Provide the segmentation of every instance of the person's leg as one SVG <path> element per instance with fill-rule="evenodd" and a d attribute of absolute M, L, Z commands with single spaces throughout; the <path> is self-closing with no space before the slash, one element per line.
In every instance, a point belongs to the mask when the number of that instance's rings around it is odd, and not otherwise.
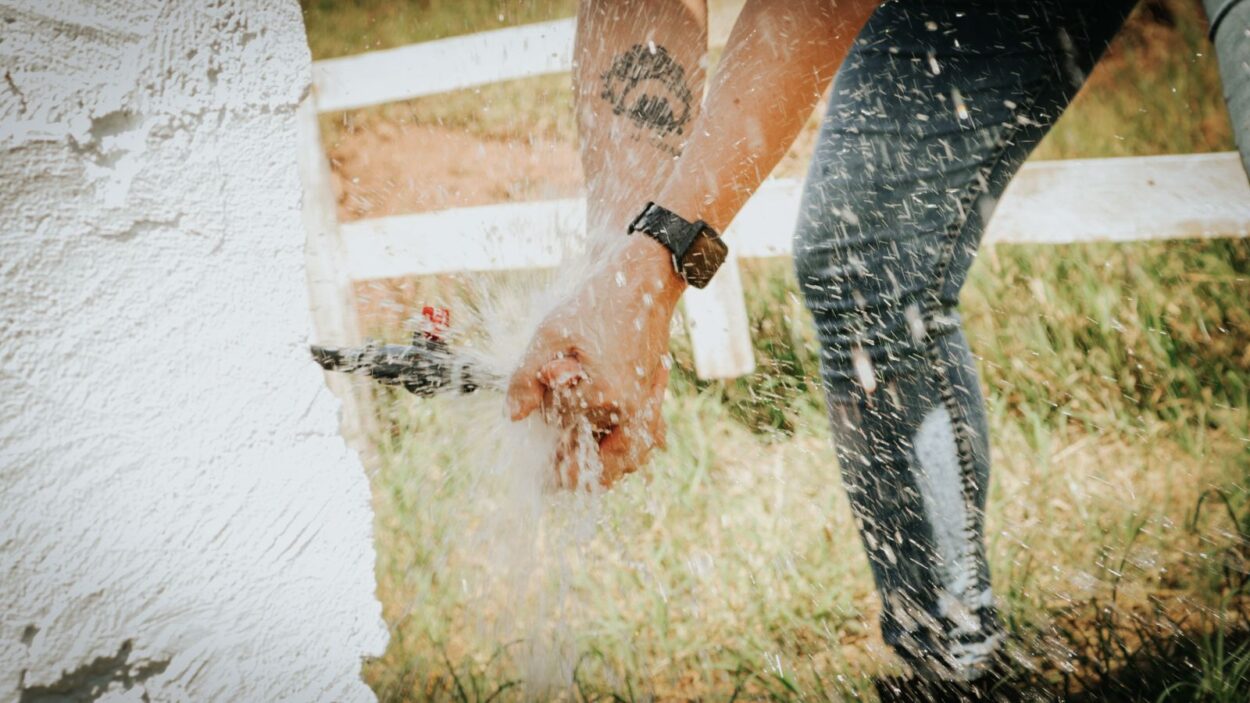
<path fill-rule="evenodd" d="M 623 236 L 629 222 L 666 181 L 699 111 L 704 89 L 707 45 L 706 0 L 583 0 L 579 8 L 575 47 L 574 92 L 583 167 L 588 191 L 588 226 L 593 244 Z"/>
<path fill-rule="evenodd" d="M 1240 151 L 1244 169 L 1250 176 L 1250 0 L 1203 0 L 1211 25 L 1211 37 L 1219 63 L 1223 90 L 1231 120 L 1237 145 Z"/>
<path fill-rule="evenodd" d="M 795 243 L 796 271 L 822 345 L 822 370 L 841 472 L 883 602 L 882 629 L 886 641 L 923 677 L 947 680 L 976 680 L 994 659 L 1002 637 L 992 598 L 984 549 L 983 517 L 989 469 L 987 427 L 976 369 L 955 306 L 991 210 L 1012 176 L 1067 105 L 1133 5 L 1134 0 L 901 1 L 886 1 L 869 21 L 837 76 L 804 194 Z"/>

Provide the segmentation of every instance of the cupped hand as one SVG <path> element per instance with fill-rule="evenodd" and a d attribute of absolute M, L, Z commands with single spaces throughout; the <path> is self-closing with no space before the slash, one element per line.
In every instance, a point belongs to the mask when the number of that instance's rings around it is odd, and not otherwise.
<path fill-rule="evenodd" d="M 669 376 L 668 342 L 671 318 L 685 284 L 675 273 L 667 250 L 647 237 L 633 237 L 618 256 L 577 289 L 571 298 L 541 324 L 530 343 L 521 364 L 511 377 L 507 394 L 508 410 L 513 421 L 520 421 L 538 410 L 546 422 L 559 425 L 561 437 L 554 468 L 557 487 L 575 489 L 582 473 L 593 468 L 595 452 L 601 468 L 597 481 L 605 488 L 645 464 L 653 448 L 664 445 L 665 426 L 660 408 Z"/>

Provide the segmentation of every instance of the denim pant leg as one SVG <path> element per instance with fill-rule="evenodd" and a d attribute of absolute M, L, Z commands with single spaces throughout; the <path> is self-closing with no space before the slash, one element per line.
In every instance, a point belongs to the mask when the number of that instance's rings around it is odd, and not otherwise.
<path fill-rule="evenodd" d="M 823 379 L 842 476 L 883 603 L 882 630 L 885 640 L 921 675 L 968 680 L 981 675 L 1003 639 L 992 598 L 984 549 L 983 513 L 989 469 L 988 433 L 977 373 L 955 307 L 989 214 L 1014 173 L 1067 105 L 1136 0 L 1002 0 L 886 0 L 867 23 L 837 76 L 807 181 L 796 234 L 795 255 L 798 278 L 821 342 Z"/>
<path fill-rule="evenodd" d="M 1219 63 L 1223 90 L 1244 169 L 1250 176 L 1250 0 L 1204 0 L 1204 5 L 1211 25 L 1211 37 Z"/>

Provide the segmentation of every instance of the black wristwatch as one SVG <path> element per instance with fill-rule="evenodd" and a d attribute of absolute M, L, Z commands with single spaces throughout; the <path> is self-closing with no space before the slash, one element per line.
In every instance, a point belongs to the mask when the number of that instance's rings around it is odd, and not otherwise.
<path fill-rule="evenodd" d="M 661 243 L 671 252 L 675 270 L 688 284 L 700 289 L 706 287 L 727 256 L 728 248 L 715 230 L 700 219 L 693 223 L 650 201 L 629 226 L 628 233 L 642 232 Z"/>

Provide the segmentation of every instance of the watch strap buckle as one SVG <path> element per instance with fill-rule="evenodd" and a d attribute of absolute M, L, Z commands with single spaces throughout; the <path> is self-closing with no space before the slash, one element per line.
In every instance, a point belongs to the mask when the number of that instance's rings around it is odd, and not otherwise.
<path fill-rule="evenodd" d="M 650 212 L 655 205 L 654 201 L 648 201 L 644 207 L 635 217 L 628 226 L 627 233 L 631 235 L 641 230 L 640 226 L 642 222 L 650 213 Z"/>

